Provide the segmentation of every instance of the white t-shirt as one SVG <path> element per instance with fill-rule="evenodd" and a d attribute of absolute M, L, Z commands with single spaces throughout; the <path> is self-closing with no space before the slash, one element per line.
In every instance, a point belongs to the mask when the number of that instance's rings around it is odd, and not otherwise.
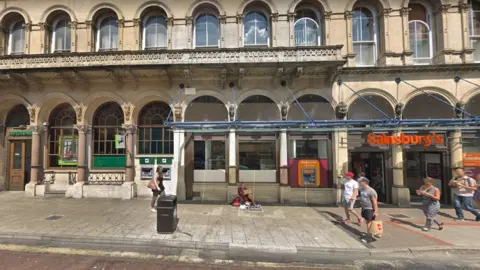
<path fill-rule="evenodd" d="M 359 186 L 358 182 L 352 179 L 345 179 L 343 185 L 344 183 L 345 190 L 344 188 L 343 198 L 347 200 L 351 198 L 354 193 L 354 190 L 359 188 Z"/>

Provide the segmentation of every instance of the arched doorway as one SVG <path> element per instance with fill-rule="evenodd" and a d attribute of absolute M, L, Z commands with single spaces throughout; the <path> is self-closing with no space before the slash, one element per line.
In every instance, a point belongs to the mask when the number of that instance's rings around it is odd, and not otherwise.
<path fill-rule="evenodd" d="M 5 124 L 6 130 L 5 129 L 7 139 L 6 150 L 8 154 L 8 170 L 7 168 L 8 181 L 6 181 L 6 190 L 17 191 L 23 191 L 30 179 L 31 163 L 31 141 L 32 131 L 29 131 L 27 128 L 30 123 L 30 119 L 28 111 L 26 107 L 22 105 L 15 106 L 8 112 Z"/>
<path fill-rule="evenodd" d="M 238 106 L 237 113 L 237 120 L 244 121 L 276 121 L 280 120 L 280 114 L 278 106 L 273 100 L 265 96 L 261 95 L 256 95 L 245 98 Z"/>
<path fill-rule="evenodd" d="M 448 180 L 444 178 L 448 175 L 448 134 L 444 132 L 431 131 L 427 128 L 414 133 L 417 135 L 433 135 L 442 137 L 442 143 L 427 145 L 409 145 L 404 148 L 404 173 L 406 180 L 406 184 L 410 191 L 412 201 L 418 201 L 421 199 L 416 195 L 415 190 L 422 185 L 422 179 L 427 176 L 434 178 L 436 182 L 435 184 L 441 191 L 443 201 L 447 200 L 446 193 Z M 453 106 L 445 97 L 438 94 L 433 93 L 429 95 L 425 94 L 421 94 L 414 97 L 406 103 L 403 113 L 403 119 L 451 119 L 455 118 L 455 110 L 446 104 Z"/>
<path fill-rule="evenodd" d="M 227 141 L 225 132 L 206 132 L 204 133 L 197 132 L 186 134 L 185 142 L 185 164 L 186 168 L 185 175 L 187 199 L 199 198 L 203 200 L 205 198 L 222 200 L 226 200 L 226 197 L 214 197 L 219 193 L 212 192 L 215 184 L 226 183 L 228 172 L 228 154 Z M 225 104 L 217 98 L 212 96 L 201 96 L 194 99 L 187 107 L 185 113 L 185 122 L 228 121 L 228 113 Z"/>
<path fill-rule="evenodd" d="M 380 201 L 385 202 L 389 200 L 390 191 L 386 186 L 390 186 L 391 180 L 390 174 L 391 168 L 389 161 L 389 146 L 369 145 L 365 137 L 366 134 L 362 132 L 350 132 L 348 137 L 349 147 L 349 164 L 350 170 L 358 177 L 362 172 L 371 181 L 371 185 L 376 191 Z M 367 94 L 362 96 L 363 98 L 357 97 L 349 106 L 347 117 L 350 120 L 376 120 L 380 119 L 387 120 L 387 116 L 394 119 L 394 110 L 392 104 L 385 98 L 378 95 Z"/>

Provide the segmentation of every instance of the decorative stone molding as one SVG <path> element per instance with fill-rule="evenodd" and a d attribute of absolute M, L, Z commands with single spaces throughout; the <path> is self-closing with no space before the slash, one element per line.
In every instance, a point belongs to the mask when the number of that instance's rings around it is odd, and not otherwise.
<path fill-rule="evenodd" d="M 42 131 L 43 127 L 38 125 L 28 125 L 27 128 L 28 131 L 32 131 L 33 132 L 31 133 L 38 134 Z"/>
<path fill-rule="evenodd" d="M 87 125 L 74 125 L 74 127 L 79 133 L 88 134 L 91 132 L 91 126 Z"/>
<path fill-rule="evenodd" d="M 220 24 L 226 24 L 226 19 L 228 18 L 224 15 L 220 16 L 219 15 L 219 20 Z"/>
<path fill-rule="evenodd" d="M 464 118 L 465 114 L 464 112 L 466 105 L 466 103 L 462 101 L 460 101 L 456 103 L 455 109 L 456 117 L 459 118 Z"/>
<path fill-rule="evenodd" d="M 288 13 L 287 16 L 287 20 L 290 22 L 294 22 L 295 20 L 296 13 Z"/>
<path fill-rule="evenodd" d="M 125 20 L 124 19 L 121 19 L 117 20 L 117 26 L 120 28 L 124 28 L 125 22 Z"/>
<path fill-rule="evenodd" d="M 324 15 L 324 19 L 328 21 L 332 20 L 331 19 L 332 13 L 330 10 L 329 12 L 325 12 Z"/>
<path fill-rule="evenodd" d="M 236 23 L 239 24 L 243 24 L 244 17 L 243 14 L 237 14 L 236 17 Z"/>
<path fill-rule="evenodd" d="M 236 106 L 233 104 L 229 104 L 228 107 L 228 109 L 230 121 L 234 121 L 235 120 Z"/>
<path fill-rule="evenodd" d="M 395 105 L 395 118 L 400 119 L 403 117 L 403 112 L 405 105 L 403 103 L 399 103 Z"/>
<path fill-rule="evenodd" d="M 174 17 L 170 17 L 167 19 L 167 23 L 168 27 L 173 27 L 174 25 L 174 21 L 175 23 Z"/>
<path fill-rule="evenodd" d="M 346 11 L 344 15 L 345 19 L 348 20 L 352 20 L 353 16 L 353 12 L 351 11 Z"/>
<path fill-rule="evenodd" d="M 27 110 L 29 114 L 30 124 L 32 125 L 36 123 L 36 117 L 39 110 L 39 107 L 36 105 L 32 105 L 27 107 Z"/>
<path fill-rule="evenodd" d="M 77 29 L 78 26 L 78 22 L 76 21 L 73 21 L 69 22 L 69 27 L 74 30 Z"/>
<path fill-rule="evenodd" d="M 189 16 L 185 18 L 186 24 L 187 25 L 193 25 L 193 17 Z"/>
<path fill-rule="evenodd" d="M 278 22 L 279 14 L 277 13 L 273 13 L 272 12 L 271 17 L 272 22 Z"/>
<path fill-rule="evenodd" d="M 76 105 L 73 107 L 76 114 L 77 120 L 77 124 L 79 124 L 83 123 L 84 112 L 86 111 L 86 107 L 83 103 Z"/>
<path fill-rule="evenodd" d="M 87 67 L 97 66 L 162 65 L 226 64 L 229 63 L 233 64 L 244 63 L 252 64 L 257 63 L 274 63 L 283 62 L 287 63 L 300 62 L 337 61 L 342 61 L 341 51 L 342 45 L 336 45 L 334 46 L 304 47 L 276 48 L 245 48 L 204 50 L 200 51 L 196 50 L 185 50 L 153 52 L 141 51 L 99 52 L 94 54 L 90 53 L 78 53 L 74 55 L 68 54 L 64 55 L 60 54 L 40 55 L 5 56 L 0 58 L 0 70 L 14 69 Z"/>
<path fill-rule="evenodd" d="M 466 3 L 464 3 L 460 2 L 458 6 L 460 12 L 468 12 L 470 10 L 471 6 L 470 4 Z"/>
<path fill-rule="evenodd" d="M 123 103 L 122 106 L 121 106 L 124 113 L 124 121 L 126 124 L 130 124 L 132 120 L 132 115 L 135 107 L 132 103 L 128 102 L 130 103 Z"/>
<path fill-rule="evenodd" d="M 133 21 L 134 27 L 140 27 L 141 23 L 141 20 L 138 18 L 134 18 Z"/>
<path fill-rule="evenodd" d="M 286 121 L 288 118 L 288 107 L 289 107 L 287 103 L 282 103 L 281 106 L 281 116 L 283 121 Z"/>
<path fill-rule="evenodd" d="M 345 102 L 341 101 L 343 102 L 338 103 L 336 107 L 335 108 L 335 114 L 338 119 L 344 119 L 346 116 L 348 112 L 348 108 Z"/>
<path fill-rule="evenodd" d="M 180 104 L 176 104 L 178 105 L 175 105 L 173 112 L 174 110 L 174 119 L 175 117 L 174 121 L 177 122 L 182 122 L 182 118 L 183 106 Z"/>
<path fill-rule="evenodd" d="M 126 134 L 129 135 L 135 134 L 136 130 L 136 125 L 130 124 L 123 124 L 122 127 Z"/>
<path fill-rule="evenodd" d="M 403 16 L 408 16 L 411 9 L 407 7 L 404 7 L 400 9 L 400 14 Z"/>

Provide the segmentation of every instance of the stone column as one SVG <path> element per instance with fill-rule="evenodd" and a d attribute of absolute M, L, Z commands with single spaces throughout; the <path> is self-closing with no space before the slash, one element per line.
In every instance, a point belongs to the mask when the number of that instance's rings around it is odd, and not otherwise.
<path fill-rule="evenodd" d="M 273 47 L 277 47 L 277 38 L 276 40 L 277 30 L 278 20 L 279 14 L 277 13 L 272 13 L 271 16 L 271 39 L 272 39 L 269 46 Z"/>
<path fill-rule="evenodd" d="M 325 28 L 325 32 L 324 36 L 325 40 L 323 41 L 323 45 L 327 46 L 331 44 L 330 39 L 330 28 L 332 12 L 325 12 L 324 16 Z M 322 40 L 321 41 L 322 43 Z"/>
<path fill-rule="evenodd" d="M 228 168 L 228 192 L 227 197 L 228 201 L 230 201 L 234 199 L 237 195 L 237 181 L 238 183 L 237 174 L 237 144 L 236 133 L 234 129 L 230 129 L 228 138 L 229 146 L 228 151 L 229 149 L 228 155 L 229 153 L 228 163 L 229 167 Z"/>
<path fill-rule="evenodd" d="M 346 11 L 345 14 L 346 27 L 347 47 L 347 65 L 350 67 L 355 67 L 355 59 L 356 55 L 354 51 L 353 45 L 352 24 L 353 13 L 350 11 Z"/>
<path fill-rule="evenodd" d="M 400 207 L 410 207 L 410 193 L 409 188 L 405 187 L 404 178 L 404 168 L 403 153 L 403 149 L 401 145 L 396 145 L 392 144 L 391 148 L 392 154 L 393 175 L 392 198 L 392 203 Z M 400 131 L 392 134 L 394 136 L 400 136 L 401 132 Z"/>
<path fill-rule="evenodd" d="M 143 37 L 142 33 L 141 22 L 139 18 L 134 18 L 133 21 L 134 28 L 135 40 L 136 50 L 142 50 L 143 42 Z M 172 29 L 168 29 L 168 32 L 172 31 L 170 30 Z"/>
<path fill-rule="evenodd" d="M 173 17 L 169 17 L 167 21 L 168 25 L 167 33 L 168 37 L 168 41 L 167 48 L 169 49 L 173 49 L 174 47 L 172 42 L 173 40 L 173 30 L 175 25 L 175 21 Z"/>
<path fill-rule="evenodd" d="M 24 27 L 25 35 L 25 49 L 24 53 L 28 55 L 29 53 L 30 55 L 30 49 L 31 31 L 32 27 L 31 23 L 25 23 Z"/>
<path fill-rule="evenodd" d="M 26 185 L 25 190 L 26 195 L 32 197 L 36 196 L 36 187 L 40 179 L 41 169 L 42 171 L 41 156 L 42 149 L 41 146 L 41 139 L 40 134 L 41 126 L 31 125 L 28 128 L 28 130 L 32 131 L 32 135 L 31 158 L 31 165 L 30 180 L 28 184 Z"/>
<path fill-rule="evenodd" d="M 280 133 L 280 158 L 279 156 L 280 164 L 280 193 L 279 195 L 281 203 L 285 203 L 289 201 L 290 195 L 289 177 L 288 172 L 288 142 L 287 131 L 283 128 Z"/>
<path fill-rule="evenodd" d="M 180 129 L 176 129 L 174 132 L 174 155 L 172 167 L 171 171 L 172 175 L 171 188 L 166 191 L 169 194 L 176 195 L 179 201 L 186 200 L 185 168 L 184 156 L 185 154 L 185 134 L 184 130 Z M 183 120 L 182 113 L 183 115 L 183 106 L 179 105 L 174 107 L 174 118 L 175 122 L 182 122 Z"/>
<path fill-rule="evenodd" d="M 186 23 L 186 27 L 188 42 L 188 46 L 186 47 L 190 49 L 194 48 L 193 43 L 193 18 L 190 16 L 189 16 L 185 18 Z"/>
<path fill-rule="evenodd" d="M 451 168 L 459 167 L 463 167 L 463 152 L 461 139 L 462 135 L 462 133 L 460 130 L 456 130 L 451 132 L 449 138 L 450 136 L 449 143 L 450 155 L 451 161 L 450 159 Z"/>
<path fill-rule="evenodd" d="M 227 16 L 223 15 L 219 17 L 220 29 L 220 40 L 219 47 L 221 48 L 225 48 L 225 40 L 226 32 L 225 34 L 226 24 L 226 17 Z"/>
<path fill-rule="evenodd" d="M 0 25 L 0 55 L 4 55 L 8 54 L 8 43 L 7 45 L 8 37 L 8 32 L 6 28 L 2 25 Z"/>
<path fill-rule="evenodd" d="M 244 37 L 243 28 L 243 22 L 244 18 L 243 14 L 237 14 L 236 18 L 238 33 L 238 46 L 239 48 L 243 47 L 243 35 Z"/>
<path fill-rule="evenodd" d="M 289 45 L 290 47 L 294 47 L 295 45 L 295 41 L 294 39 L 295 35 L 294 31 L 295 17 L 295 13 L 288 13 L 287 16 L 287 21 L 288 19 L 290 33 L 289 40 Z"/>
<path fill-rule="evenodd" d="M 71 23 L 70 21 L 71 37 L 71 44 L 70 51 L 73 52 L 77 52 L 77 28 L 78 24 L 77 21 L 72 21 Z"/>
<path fill-rule="evenodd" d="M 403 42 L 403 64 L 406 65 L 411 65 L 413 64 L 412 60 L 412 56 L 413 54 L 410 48 L 409 27 L 409 23 L 408 25 L 409 19 L 409 7 L 405 7 L 400 10 L 402 21 Z"/>
<path fill-rule="evenodd" d="M 77 129 L 78 133 L 78 138 L 77 161 L 77 169 L 76 182 L 74 185 L 70 185 L 67 190 L 66 195 L 67 198 L 76 198 L 80 199 L 83 198 L 83 186 L 84 186 L 88 176 L 87 147 L 87 137 L 90 131 L 90 126 L 84 125 L 75 125 L 75 129 Z"/>
<path fill-rule="evenodd" d="M 462 55 L 462 59 L 464 63 L 472 63 L 473 61 L 473 48 L 472 50 L 469 34 L 469 15 L 468 15 L 470 8 L 470 4 L 464 3 L 459 3 L 459 10 L 461 22 L 462 40 L 463 50 Z"/>
<path fill-rule="evenodd" d="M 50 51 L 51 51 L 48 37 L 49 33 L 47 33 L 48 31 L 49 26 L 44 22 L 40 22 L 39 25 L 40 29 L 41 41 L 41 52 L 44 53 L 50 53 Z"/>
<path fill-rule="evenodd" d="M 122 186 L 121 195 L 122 199 L 131 199 L 135 198 L 136 192 L 134 178 L 135 178 L 134 143 L 134 134 L 136 131 L 136 126 L 132 124 L 124 124 L 123 127 L 125 131 L 126 141 L 125 153 L 126 157 L 125 180 Z"/>
<path fill-rule="evenodd" d="M 342 187 L 341 186 L 341 180 L 344 174 L 344 173 L 348 171 L 348 133 L 346 129 L 338 129 L 334 131 L 333 138 L 333 148 L 335 160 L 334 163 L 335 165 L 333 173 L 334 174 L 333 185 L 333 190 L 334 194 L 333 195 L 335 199 L 337 204 L 341 202 Z"/>
<path fill-rule="evenodd" d="M 118 20 L 117 19 L 118 33 L 118 42 L 117 49 L 118 51 L 122 51 L 123 49 L 123 36 L 125 21 L 122 19 Z"/>
<path fill-rule="evenodd" d="M 93 52 L 96 50 L 95 41 L 95 37 L 96 33 L 94 33 L 92 25 L 92 21 L 87 21 L 85 22 L 86 26 L 87 44 L 87 49 L 89 52 Z"/>

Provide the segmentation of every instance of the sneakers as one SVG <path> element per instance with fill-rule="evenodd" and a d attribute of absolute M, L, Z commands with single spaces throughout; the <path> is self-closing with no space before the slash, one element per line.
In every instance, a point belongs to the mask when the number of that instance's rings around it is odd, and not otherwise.
<path fill-rule="evenodd" d="M 478 222 L 480 222 L 480 216 L 477 216 L 475 220 Z"/>
<path fill-rule="evenodd" d="M 424 228 L 423 226 L 422 231 L 428 232 L 429 230 L 429 228 L 425 227 Z"/>
<path fill-rule="evenodd" d="M 444 226 L 444 225 L 442 222 L 439 226 L 439 231 L 443 230 Z"/>
<path fill-rule="evenodd" d="M 455 222 L 456 221 L 462 222 L 465 221 L 464 218 L 455 218 Z"/>
<path fill-rule="evenodd" d="M 154 213 L 158 212 L 157 211 L 155 208 L 151 208 L 151 210 L 150 211 Z"/>

